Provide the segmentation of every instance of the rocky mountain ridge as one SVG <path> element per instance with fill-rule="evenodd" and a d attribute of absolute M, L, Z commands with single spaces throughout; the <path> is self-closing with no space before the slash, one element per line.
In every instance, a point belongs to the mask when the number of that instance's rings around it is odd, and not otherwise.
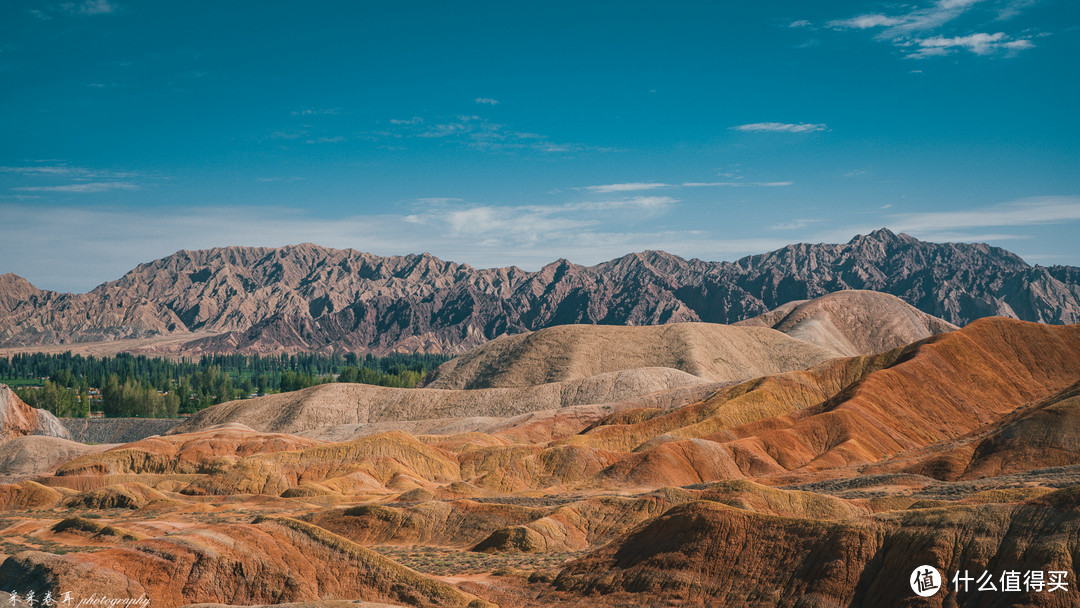
<path fill-rule="evenodd" d="M 791 301 L 809 299 L 840 290 L 863 289 L 893 294 L 919 309 L 960 326 L 984 316 L 1001 316 L 1054 324 L 1080 323 L 1080 268 L 1030 266 L 1013 253 L 984 244 L 931 243 L 881 229 L 840 244 L 798 244 L 731 262 L 688 260 L 661 251 L 644 251 L 588 267 L 560 259 L 533 273 L 516 267 L 483 269 L 441 260 L 428 254 L 386 257 L 307 244 L 277 248 L 231 247 L 181 252 L 137 267 L 118 280 L 105 283 L 84 295 L 38 290 L 20 276 L 0 275 L 0 347 L 113 340 L 208 331 L 217 335 L 187 343 L 183 349 L 190 352 L 368 351 L 461 352 L 498 336 L 563 324 L 649 325 L 694 321 L 730 323 L 758 315 Z"/>

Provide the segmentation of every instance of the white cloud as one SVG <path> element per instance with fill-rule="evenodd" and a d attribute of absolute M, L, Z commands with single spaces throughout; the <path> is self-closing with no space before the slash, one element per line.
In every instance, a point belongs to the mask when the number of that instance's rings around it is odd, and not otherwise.
<path fill-rule="evenodd" d="M 886 36 L 893 37 L 919 31 L 929 31 L 940 27 L 962 16 L 978 4 L 987 0 L 939 0 L 926 7 L 913 9 L 900 15 L 866 14 L 830 22 L 830 26 L 837 29 L 863 29 L 886 28 Z"/>
<path fill-rule="evenodd" d="M 444 204 L 454 202 L 460 202 L 464 199 L 452 197 L 426 197 L 424 198 L 419 198 L 415 199 L 417 202 L 429 204 Z"/>
<path fill-rule="evenodd" d="M 898 230 L 918 232 L 923 234 L 935 231 L 993 227 L 1009 227 L 1047 224 L 1061 222 L 1080 221 L 1080 196 L 1057 196 L 1024 199 L 1003 204 L 988 206 L 967 210 L 896 214 L 891 217 L 890 226 L 894 226 Z"/>
<path fill-rule="evenodd" d="M 724 182 L 684 182 L 680 184 L 674 184 L 655 182 L 636 182 L 591 186 L 574 189 L 588 191 L 596 193 L 612 193 L 641 191 L 670 188 L 737 187 L 782 187 L 791 186 L 795 182 L 787 181 L 765 182 L 728 181 Z"/>
<path fill-rule="evenodd" d="M 652 212 L 660 212 L 680 201 L 676 198 L 664 196 L 638 196 L 629 198 L 616 200 L 585 202 L 561 206 L 561 210 L 572 211 L 582 210 L 589 211 L 628 210 L 640 210 Z"/>
<path fill-rule="evenodd" d="M 477 97 L 474 101 L 478 104 L 492 105 L 493 106 L 499 104 L 498 100 L 491 98 L 481 97 Z"/>
<path fill-rule="evenodd" d="M 763 122 L 740 125 L 731 127 L 731 129 L 744 132 L 771 132 L 794 133 L 803 133 L 823 131 L 827 129 L 827 124 L 795 123 Z"/>
<path fill-rule="evenodd" d="M 840 29 L 868 29 L 885 26 L 894 26 L 903 23 L 902 19 L 879 14 L 867 14 L 845 19 L 832 21 L 828 24 L 832 27 Z"/>
<path fill-rule="evenodd" d="M 792 22 L 787 26 L 790 28 L 805 28 L 812 27 L 812 22 L 808 20 L 797 20 Z"/>
<path fill-rule="evenodd" d="M 75 172 L 79 172 L 81 168 L 76 168 L 59 165 L 60 166 L 37 166 L 15 167 L 6 166 L 0 167 L 0 172 L 11 173 L 16 173 L 24 175 L 67 175 Z"/>
<path fill-rule="evenodd" d="M 1008 54 L 1035 46 L 1029 38 L 1013 38 L 1002 32 L 994 33 L 975 33 L 951 36 L 934 33 L 954 21 L 983 6 L 990 8 L 1000 7 L 1000 3 L 992 3 L 985 0 L 938 0 L 929 6 L 911 9 L 906 12 L 894 15 L 870 13 L 828 22 L 831 28 L 841 30 L 878 30 L 877 39 L 908 50 L 907 57 L 924 58 L 945 55 L 955 51 L 966 50 L 977 55 Z M 997 14 L 998 21 L 1013 17 L 1032 4 L 1032 0 L 1010 0 Z"/>
<path fill-rule="evenodd" d="M 269 137 L 272 139 L 280 139 L 289 140 L 296 139 L 308 136 L 308 131 L 304 130 L 300 130 L 298 131 L 277 131 L 270 133 Z"/>
<path fill-rule="evenodd" d="M 604 193 L 625 192 L 658 189 L 672 187 L 671 184 L 651 182 L 629 182 L 631 183 L 612 184 L 604 185 L 588 186 L 580 189 L 586 190 L 591 192 Z"/>
<path fill-rule="evenodd" d="M 308 108 L 306 109 L 290 111 L 290 114 L 294 116 L 307 116 L 330 115 L 336 115 L 340 113 L 340 108 Z"/>
<path fill-rule="evenodd" d="M 44 164 L 28 166 L 0 166 L 0 173 L 13 173 L 29 177 L 68 176 L 74 179 L 124 179 L 149 176 L 131 171 L 120 171 L 96 169 L 60 164 Z"/>
<path fill-rule="evenodd" d="M 44 192 L 75 193 L 96 193 L 117 190 L 137 190 L 141 187 L 135 184 L 124 182 L 87 182 L 52 186 L 17 187 L 12 190 L 19 191 Z"/>
<path fill-rule="evenodd" d="M 68 2 L 60 4 L 61 11 L 70 15 L 81 15 L 86 16 L 91 15 L 110 14 L 116 12 L 117 6 L 107 0 L 86 0 L 80 3 Z"/>
<path fill-rule="evenodd" d="M 921 58 L 944 55 L 957 50 L 966 50 L 978 55 L 988 55 L 1003 52 L 1011 52 L 1031 48 L 1035 45 L 1028 39 L 1011 39 L 1001 31 L 993 34 L 979 33 L 956 37 L 936 37 L 924 39 L 917 39 L 905 46 L 914 46 L 918 48 L 907 56 L 914 58 Z"/>
<path fill-rule="evenodd" d="M 381 135 L 389 137 L 413 137 L 427 139 L 443 139 L 456 142 L 472 148 L 488 150 L 529 150 L 546 153 L 563 153 L 591 149 L 578 144 L 552 142 L 542 134 L 515 130 L 503 124 L 496 123 L 477 115 L 459 115 L 450 120 L 435 122 L 416 117 L 407 120 L 397 119 L 389 120 L 398 129 Z"/>
<path fill-rule="evenodd" d="M 682 184 L 683 187 L 786 187 L 795 184 L 791 181 L 763 182 L 747 182 L 740 181 L 736 182 L 687 182 Z"/>
<path fill-rule="evenodd" d="M 769 226 L 769 230 L 796 230 L 805 228 L 810 225 L 823 221 L 819 219 L 802 218 L 776 224 Z"/>

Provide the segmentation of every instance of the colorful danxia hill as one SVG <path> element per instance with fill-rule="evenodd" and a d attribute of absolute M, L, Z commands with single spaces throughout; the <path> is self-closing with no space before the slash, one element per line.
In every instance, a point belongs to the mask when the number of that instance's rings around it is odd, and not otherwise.
<path fill-rule="evenodd" d="M 842 245 L 798 245 L 725 265 L 648 252 L 587 268 L 560 261 L 535 273 L 512 269 L 478 270 L 422 256 L 384 258 L 305 245 L 277 250 L 236 248 L 177 253 L 82 295 L 42 292 L 10 274 L 0 281 L 0 337 L 7 347 L 50 349 L 109 341 L 180 352 L 433 351 L 460 353 L 410 389 L 339 383 L 220 404 L 124 444 L 78 444 L 64 423 L 0 387 L 0 589 L 16 606 L 68 597 L 148 598 L 153 607 L 189 606 L 637 607 L 641 606 L 866 607 L 1080 606 L 1080 269 L 1029 267 L 1013 254 L 982 245 L 933 244 L 881 230 Z M 912 577 L 924 565 L 938 570 L 939 584 L 922 598 Z"/>

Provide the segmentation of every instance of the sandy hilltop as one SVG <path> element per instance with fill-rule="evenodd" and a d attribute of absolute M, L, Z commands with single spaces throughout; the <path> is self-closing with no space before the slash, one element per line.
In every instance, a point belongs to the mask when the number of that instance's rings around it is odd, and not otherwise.
<path fill-rule="evenodd" d="M 211 406 L 165 432 L 125 443 L 89 445 L 69 441 L 62 427 L 0 387 L 0 450 L 1 588 L 36 593 L 149 597 L 153 606 L 516 606 L 1077 606 L 1080 525 L 1080 327 L 992 317 L 955 325 L 884 292 L 848 290 L 788 302 L 731 325 L 688 320 L 659 326 L 557 325 L 489 340 L 441 366 L 417 389 L 338 383 Z M 945 587 L 924 600 L 913 593 L 908 575 L 925 563 L 953 575 L 1039 571 L 1065 588 L 1003 593 Z"/>

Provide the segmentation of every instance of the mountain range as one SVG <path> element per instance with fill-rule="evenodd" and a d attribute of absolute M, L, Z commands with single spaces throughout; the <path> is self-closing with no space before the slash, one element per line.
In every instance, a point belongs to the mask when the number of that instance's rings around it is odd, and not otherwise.
<path fill-rule="evenodd" d="M 560 259 L 532 273 L 516 267 L 479 269 L 424 254 L 386 257 L 307 244 L 277 248 L 231 247 L 179 252 L 139 267 L 82 295 L 41 290 L 15 274 L 0 275 L 0 347 L 49 345 L 191 335 L 191 341 L 174 341 L 183 352 L 463 352 L 492 338 L 566 324 L 649 325 L 683 322 L 731 323 L 755 317 L 787 303 L 853 288 L 891 293 L 924 312 L 960 326 L 980 317 L 999 316 L 1051 324 L 1080 323 L 1080 268 L 1068 266 L 1030 266 L 1014 253 L 984 244 L 924 242 L 883 228 L 841 244 L 798 244 L 731 262 L 688 260 L 660 251 L 644 251 L 588 267 Z"/>

